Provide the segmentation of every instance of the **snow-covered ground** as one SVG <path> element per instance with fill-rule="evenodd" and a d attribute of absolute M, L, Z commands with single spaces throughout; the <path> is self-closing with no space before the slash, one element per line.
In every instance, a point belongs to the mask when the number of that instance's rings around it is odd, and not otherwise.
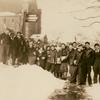
<path fill-rule="evenodd" d="M 100 84 L 95 84 L 91 87 L 86 87 L 86 92 L 92 99 L 93 100 L 100 100 Z"/>
<path fill-rule="evenodd" d="M 1 64 L 0 65 L 0 100 L 47 100 L 48 96 L 56 89 L 61 89 L 63 87 L 64 83 L 64 81 L 57 79 L 50 73 L 35 65 L 32 66 L 28 65 L 19 66 L 18 68 L 14 68 L 13 66 L 8 66 Z"/>
<path fill-rule="evenodd" d="M 36 65 L 31 66 L 29 65 L 23 65 L 16 68 L 15 68 L 12 66 L 8 66 L 1 64 L 0 65 L 0 100 L 47 100 L 49 96 L 51 96 L 56 89 L 59 96 L 59 90 L 63 91 L 62 87 L 63 88 L 65 84 L 65 81 L 60 80 L 56 78 L 50 73 L 44 70 L 40 67 Z M 91 87 L 86 86 L 85 89 L 86 94 L 93 100 L 100 100 L 100 92 L 99 94 L 100 88 L 100 84 L 96 84 Z"/>
<path fill-rule="evenodd" d="M 90 87 L 86 86 L 85 88 L 87 95 L 89 95 L 92 99 L 93 100 L 100 100 L 100 91 L 99 93 L 100 89 L 100 84 L 98 83 L 99 84 L 94 84 L 91 86 Z M 93 79 L 94 74 L 93 73 L 93 69 L 91 73 L 92 79 Z"/>

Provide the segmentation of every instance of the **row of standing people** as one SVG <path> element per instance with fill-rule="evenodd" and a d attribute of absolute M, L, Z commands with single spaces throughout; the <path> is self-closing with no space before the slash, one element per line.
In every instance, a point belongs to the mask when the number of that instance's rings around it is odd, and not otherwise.
<path fill-rule="evenodd" d="M 62 48 L 63 49 L 61 53 L 61 48 L 59 49 L 57 49 L 57 47 L 53 45 L 51 47 L 48 43 L 48 47 L 47 45 L 43 45 L 43 43 L 41 46 L 41 41 L 36 42 L 32 40 L 28 40 L 24 38 L 23 34 L 19 32 L 17 32 L 17 34 L 12 33 L 8 31 L 6 32 L 5 32 L 1 34 L 0 35 L 0 62 L 2 62 L 4 64 L 10 64 L 15 65 L 26 64 L 28 63 L 32 65 L 35 64 L 37 64 L 42 67 L 42 68 L 47 70 L 51 72 L 57 77 L 65 78 L 63 77 L 68 75 L 66 74 L 68 70 L 67 65 L 67 63 L 65 59 L 64 61 L 64 57 L 66 58 L 67 53 L 68 53 L 65 45 L 63 43 Z M 61 58 L 61 54 L 62 56 L 62 61 Z M 61 66 L 63 67 L 60 67 Z"/>
<path fill-rule="evenodd" d="M 92 82 L 97 83 L 98 80 L 100 83 L 100 62 L 99 64 L 100 58 L 100 47 L 98 43 L 95 44 L 93 50 L 90 46 L 90 43 L 88 42 L 86 42 L 84 46 L 80 44 L 80 45 L 77 46 L 77 44 L 75 41 L 67 46 L 64 44 L 59 45 L 61 46 L 55 46 L 53 45 L 45 47 L 47 48 L 42 48 L 38 49 L 37 54 L 36 60 L 37 64 L 39 64 L 42 68 L 47 70 L 54 74 L 57 77 L 63 79 L 67 79 L 68 77 L 68 71 L 70 74 L 70 82 L 73 83 L 77 83 L 81 85 L 85 85 L 88 80 L 88 82 L 89 85 L 92 85 Z M 93 68 L 94 76 L 92 81 L 91 75 L 91 71 Z M 99 79 L 98 77 L 99 75 Z"/>
<path fill-rule="evenodd" d="M 70 62 L 69 60 L 70 72 L 71 76 L 70 78 L 70 82 L 75 84 L 78 83 L 80 85 L 86 85 L 87 82 L 91 87 L 92 83 L 97 83 L 98 80 L 100 84 L 100 46 L 97 42 L 94 46 L 94 48 L 93 50 L 90 46 L 90 43 L 89 42 L 85 42 L 85 43 L 84 47 L 82 44 L 78 45 L 78 48 L 76 42 L 74 42 L 72 46 L 73 46 L 73 47 L 69 53 Z M 93 68 L 94 75 L 92 79 L 91 75 L 91 72 Z"/>
<path fill-rule="evenodd" d="M 26 46 L 26 42 L 23 36 L 19 31 L 16 36 L 14 33 L 10 33 L 8 30 L 7 32 L 5 32 L 1 34 L 0 35 L 0 62 L 2 62 L 4 64 L 12 63 L 12 65 L 15 65 L 15 63 L 21 62 L 25 63 L 26 51 L 27 53 L 26 49 L 27 51 Z"/>
<path fill-rule="evenodd" d="M 50 46 L 49 43 L 47 47 L 47 45 L 40 45 L 42 41 L 38 41 L 36 44 L 35 42 L 26 40 L 23 35 L 19 31 L 16 35 L 12 33 L 7 32 L 0 34 L 0 61 L 4 63 L 4 64 L 8 64 L 9 59 L 11 59 L 12 65 L 17 65 L 30 63 L 28 64 L 32 64 L 30 65 L 37 64 L 42 67 L 42 68 L 51 72 L 57 77 L 59 78 L 66 79 L 68 76 L 68 71 L 70 74 L 70 82 L 73 83 L 84 84 L 82 85 L 86 84 L 86 79 L 88 79 L 88 84 L 91 85 L 92 83 L 91 72 L 91 68 L 93 68 L 94 74 L 93 82 L 96 83 L 97 83 L 97 79 L 100 83 L 100 62 L 99 64 L 100 58 L 100 48 L 99 44 L 95 44 L 94 46 L 94 50 L 90 47 L 90 43 L 88 42 L 85 43 L 85 46 L 81 45 L 78 45 L 78 47 L 76 42 L 74 42 L 72 43 L 67 46 L 64 44 L 55 46 L 53 45 Z M 96 78 L 98 78 L 99 75 L 99 79 Z M 69 65 L 69 69 L 68 67 Z"/>
<path fill-rule="evenodd" d="M 43 66 L 41 64 L 39 65 L 45 68 L 43 69 L 45 69 L 51 72 L 57 77 L 64 79 L 67 79 L 68 77 L 68 71 L 70 74 L 70 82 L 72 83 L 76 83 L 74 84 L 78 83 L 80 85 L 85 85 L 87 81 L 89 85 L 92 85 L 93 81 L 95 83 L 97 83 L 98 80 L 100 83 L 100 61 L 99 63 L 100 59 L 100 47 L 98 43 L 97 42 L 94 46 L 94 48 L 93 50 L 90 46 L 90 43 L 88 42 L 86 42 L 84 46 L 81 44 L 77 46 L 77 44 L 78 43 L 74 42 L 73 43 L 68 46 L 67 46 L 64 44 L 63 43 L 60 47 L 58 46 L 59 47 L 52 45 L 53 46 L 48 46 L 46 50 L 45 49 L 43 55 L 41 56 L 43 61 L 39 61 L 42 62 Z M 92 69 L 93 69 L 94 75 L 93 79 L 92 80 L 91 73 Z"/>

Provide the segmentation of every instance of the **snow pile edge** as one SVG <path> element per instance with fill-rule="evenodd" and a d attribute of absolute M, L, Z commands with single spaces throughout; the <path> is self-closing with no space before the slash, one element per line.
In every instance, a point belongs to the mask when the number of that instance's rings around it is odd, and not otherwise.
<path fill-rule="evenodd" d="M 0 65 L 0 100 L 47 100 L 48 96 L 56 89 L 61 89 L 63 87 L 64 83 L 65 82 L 54 77 L 51 73 L 44 70 L 38 66 L 36 65 L 31 65 L 33 66 L 28 65 L 24 65 L 17 67 L 19 68 L 15 68 L 12 66 L 8 66 L 1 64 Z"/>

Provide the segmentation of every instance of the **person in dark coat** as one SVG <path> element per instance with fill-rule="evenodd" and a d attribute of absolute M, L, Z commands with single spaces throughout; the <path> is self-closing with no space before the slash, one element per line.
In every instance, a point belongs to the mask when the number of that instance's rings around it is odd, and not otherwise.
<path fill-rule="evenodd" d="M 31 65 L 36 64 L 37 58 L 36 50 L 33 45 L 33 42 L 31 41 L 29 42 L 28 53 L 28 63 Z"/>
<path fill-rule="evenodd" d="M 28 62 L 28 45 L 29 47 L 28 43 L 29 43 L 27 38 L 25 39 L 24 40 L 24 46 L 23 59 L 23 64 L 27 64 Z"/>
<path fill-rule="evenodd" d="M 72 50 L 70 50 L 68 59 L 69 59 L 70 73 L 71 77 L 70 75 L 70 83 L 76 83 L 76 79 L 75 81 L 76 76 L 74 76 L 77 71 L 77 67 L 74 63 L 75 58 L 77 50 L 77 46 L 76 42 L 73 42 L 72 45 L 73 46 Z"/>
<path fill-rule="evenodd" d="M 10 56 L 12 60 L 12 65 L 15 65 L 16 64 L 17 54 L 17 44 L 16 35 L 13 33 L 11 33 L 10 36 L 10 42 L 11 40 L 10 45 Z"/>
<path fill-rule="evenodd" d="M 39 67 L 40 65 L 40 53 L 39 52 L 40 48 L 37 44 L 35 51 L 36 49 L 36 59 L 37 57 L 36 63 Z"/>
<path fill-rule="evenodd" d="M 27 64 L 27 58 L 28 60 L 27 54 L 28 50 L 28 46 L 24 36 L 21 32 L 20 35 L 21 33 L 21 41 L 22 51 L 21 60 L 22 64 Z"/>
<path fill-rule="evenodd" d="M 24 37 L 22 35 L 20 32 L 17 32 L 16 40 L 17 50 L 17 61 L 18 65 L 23 64 L 24 64 L 24 61 L 25 57 L 24 57 L 26 50 L 25 52 L 26 48 L 25 46 L 26 46 Z"/>
<path fill-rule="evenodd" d="M 40 65 L 44 70 L 46 66 L 46 54 L 47 56 L 46 51 L 45 49 L 41 47 L 39 51 L 40 64 Z"/>
<path fill-rule="evenodd" d="M 99 84 L 100 82 L 100 46 L 97 42 L 94 46 L 95 50 L 94 59 L 94 66 L 93 67 L 94 75 L 93 79 L 94 83 L 97 83 L 98 81 L 98 76 L 99 78 Z"/>
<path fill-rule="evenodd" d="M 56 57 L 55 69 L 54 73 L 55 77 L 60 78 L 61 78 L 60 73 L 61 61 L 61 48 L 57 46 L 56 48 L 57 52 Z"/>
<path fill-rule="evenodd" d="M 54 47 L 54 45 L 52 45 L 50 49 L 51 50 L 47 50 L 47 65 L 46 63 L 47 70 L 54 74 L 55 65 L 56 61 L 56 53 L 57 53 Z"/>
<path fill-rule="evenodd" d="M 10 43 L 10 39 L 9 32 L 5 32 L 4 34 L 3 32 L 0 36 L 0 44 L 1 52 L 1 56 L 0 59 L 1 57 L 1 62 L 3 62 L 3 64 L 8 64 L 9 56 Z"/>
<path fill-rule="evenodd" d="M 67 60 L 69 53 L 67 46 L 64 44 L 62 44 L 61 47 L 61 64 L 60 68 L 61 78 L 63 79 L 67 79 L 68 68 L 68 64 Z"/>
<path fill-rule="evenodd" d="M 72 83 L 78 83 L 79 84 L 80 83 L 81 71 L 81 66 L 80 68 L 81 63 L 80 60 L 83 53 L 83 46 L 80 44 L 77 49 L 76 54 L 74 60 L 73 65 L 75 68 L 75 69 L 72 75 L 71 80 Z"/>
<path fill-rule="evenodd" d="M 94 58 L 94 51 L 91 47 L 90 49 L 90 44 L 91 43 L 87 42 L 86 41 L 85 46 L 81 59 L 81 72 L 82 74 L 80 80 L 80 85 L 85 85 L 86 84 L 86 80 L 88 77 L 88 84 L 91 85 L 92 85 L 91 71 L 91 66 L 93 66 Z"/>
<path fill-rule="evenodd" d="M 50 57 L 50 53 L 51 47 L 49 46 L 47 46 L 46 51 L 46 70 L 49 71 L 50 71 L 50 64 L 48 58 Z"/>

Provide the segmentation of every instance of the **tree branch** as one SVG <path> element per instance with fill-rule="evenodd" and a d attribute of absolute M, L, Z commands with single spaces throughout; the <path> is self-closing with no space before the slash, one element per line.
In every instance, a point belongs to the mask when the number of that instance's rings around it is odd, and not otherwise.
<path fill-rule="evenodd" d="M 90 9 L 94 9 L 99 8 L 100 10 L 100 6 L 96 5 L 98 6 L 94 5 L 96 6 L 89 6 L 83 9 L 75 10 L 68 12 L 66 13 L 75 13 L 85 11 Z"/>
<path fill-rule="evenodd" d="M 85 9 L 89 9 L 100 8 L 100 6 L 90 6 Z"/>
<path fill-rule="evenodd" d="M 100 17 L 100 15 L 96 16 L 93 16 L 85 18 L 80 18 L 74 17 L 74 19 L 81 20 L 86 20 L 98 18 Z"/>
<path fill-rule="evenodd" d="M 95 24 L 100 24 L 100 21 L 97 21 L 93 22 L 90 24 L 86 26 L 80 26 L 83 27 L 89 27 Z"/>

